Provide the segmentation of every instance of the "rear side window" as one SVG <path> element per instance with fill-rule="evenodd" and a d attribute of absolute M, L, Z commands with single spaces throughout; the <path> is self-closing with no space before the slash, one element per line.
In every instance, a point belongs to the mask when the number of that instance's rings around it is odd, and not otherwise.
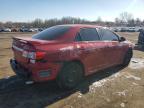
<path fill-rule="evenodd" d="M 118 36 L 109 30 L 107 29 L 99 29 L 98 31 L 101 36 L 101 39 L 104 40 L 117 41 L 119 40 Z"/>
<path fill-rule="evenodd" d="M 53 26 L 55 27 L 51 27 L 31 37 L 34 39 L 47 40 L 55 40 L 67 32 L 70 28 L 70 26 Z"/>
<path fill-rule="evenodd" d="M 99 40 L 99 36 L 95 28 L 83 28 L 79 31 L 81 32 L 77 34 L 76 40 L 79 41 L 94 41 Z"/>

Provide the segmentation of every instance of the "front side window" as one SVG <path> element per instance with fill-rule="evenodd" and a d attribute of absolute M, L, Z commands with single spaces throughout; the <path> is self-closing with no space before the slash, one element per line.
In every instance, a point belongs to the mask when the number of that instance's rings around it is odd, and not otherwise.
<path fill-rule="evenodd" d="M 101 36 L 102 41 L 103 40 L 114 41 L 119 41 L 119 40 L 118 36 L 109 30 L 107 29 L 99 29 L 98 31 Z"/>
<path fill-rule="evenodd" d="M 77 34 L 76 40 L 81 41 L 94 41 L 99 40 L 99 36 L 95 28 L 83 28 L 79 31 L 81 32 Z"/>

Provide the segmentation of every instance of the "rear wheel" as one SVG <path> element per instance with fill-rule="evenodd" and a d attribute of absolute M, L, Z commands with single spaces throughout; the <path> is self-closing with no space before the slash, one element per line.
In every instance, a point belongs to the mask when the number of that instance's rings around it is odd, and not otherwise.
<path fill-rule="evenodd" d="M 59 86 L 59 87 L 69 89 L 71 89 L 77 86 L 80 81 L 82 80 L 83 74 L 83 70 L 82 66 L 78 63 L 72 62 L 69 63 L 64 65 L 62 69 L 57 78 L 57 82 Z"/>
<path fill-rule="evenodd" d="M 123 65 L 124 66 L 128 66 L 133 55 L 133 53 L 132 49 L 130 49 L 126 52 L 123 62 L 122 66 Z"/>

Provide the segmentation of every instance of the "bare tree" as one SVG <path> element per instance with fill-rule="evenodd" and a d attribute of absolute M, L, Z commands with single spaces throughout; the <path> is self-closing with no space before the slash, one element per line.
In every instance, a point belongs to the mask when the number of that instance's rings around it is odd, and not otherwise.
<path fill-rule="evenodd" d="M 122 21 L 118 18 L 115 18 L 115 24 L 116 26 L 120 26 L 121 22 Z"/>
<path fill-rule="evenodd" d="M 136 18 L 136 22 L 135 20 L 137 26 L 141 26 L 141 22 L 142 23 L 140 19 L 138 18 Z"/>
<path fill-rule="evenodd" d="M 40 19 L 36 19 L 32 22 L 31 26 L 34 27 L 41 27 L 43 25 L 43 21 Z"/>
<path fill-rule="evenodd" d="M 4 27 L 3 26 L 3 23 L 1 21 L 0 23 L 0 28 Z"/>
<path fill-rule="evenodd" d="M 0 22 L 0 28 L 6 27 L 15 28 L 28 27 L 26 28 L 34 27 L 39 28 L 44 27 L 42 28 L 50 27 L 55 25 L 66 24 L 96 24 L 102 26 L 125 26 L 123 25 L 128 26 L 141 26 L 143 25 L 144 27 L 144 19 L 142 22 L 138 17 L 137 19 L 133 19 L 133 15 L 127 12 L 124 12 L 120 14 L 119 17 L 115 18 L 115 21 L 114 22 L 106 21 L 102 21 L 101 17 L 98 17 L 96 21 L 91 21 L 79 18 L 71 17 L 67 16 L 69 17 L 64 17 L 60 19 L 55 18 L 51 19 L 41 20 L 43 19 L 35 19 L 34 21 L 30 22 L 5 22 L 7 23 Z"/>
<path fill-rule="evenodd" d="M 120 18 L 119 18 L 123 24 L 128 24 L 129 21 L 133 19 L 133 15 L 130 13 L 126 12 L 122 12 L 120 15 Z"/>
<path fill-rule="evenodd" d="M 128 24 L 127 25 L 131 27 L 135 26 L 135 20 L 133 19 L 129 20 L 128 19 Z"/>
<path fill-rule="evenodd" d="M 142 26 L 144 26 L 144 19 L 142 22 Z"/>
<path fill-rule="evenodd" d="M 13 22 L 9 21 L 5 23 L 5 27 L 10 28 L 14 27 L 13 26 Z"/>
<path fill-rule="evenodd" d="M 97 23 L 101 23 L 102 22 L 102 18 L 99 16 L 96 21 Z"/>

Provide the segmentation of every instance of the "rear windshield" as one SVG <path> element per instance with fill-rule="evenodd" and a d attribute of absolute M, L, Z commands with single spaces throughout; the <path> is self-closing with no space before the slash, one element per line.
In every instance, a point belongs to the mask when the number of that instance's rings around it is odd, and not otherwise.
<path fill-rule="evenodd" d="M 51 27 L 37 34 L 32 36 L 33 39 L 47 40 L 55 40 L 67 32 L 70 28 L 69 26 L 53 26 L 55 27 Z"/>

